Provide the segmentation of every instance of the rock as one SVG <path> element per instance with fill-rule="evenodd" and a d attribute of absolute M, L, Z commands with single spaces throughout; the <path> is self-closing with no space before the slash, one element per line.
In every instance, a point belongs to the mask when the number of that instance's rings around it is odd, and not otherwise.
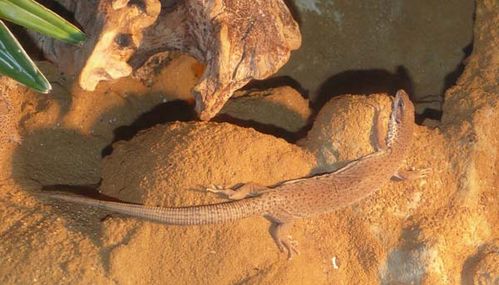
<path fill-rule="evenodd" d="M 214 0 L 208 1 L 191 0 L 160 3 L 156 0 L 130 1 L 93 0 L 84 3 L 70 0 L 61 0 L 62 4 L 69 10 L 75 12 L 75 17 L 83 26 L 89 37 L 83 47 L 77 50 L 49 39 L 38 41 L 46 56 L 56 62 L 75 62 L 68 70 L 74 74 L 79 74 L 78 83 L 85 90 L 93 91 L 100 81 L 122 78 L 129 75 L 156 53 L 168 50 L 178 50 L 189 54 L 205 64 L 204 73 L 192 91 L 196 101 L 196 110 L 202 120 L 208 120 L 214 117 L 236 90 L 242 87 L 252 79 L 264 79 L 272 75 L 288 61 L 291 51 L 297 49 L 301 43 L 301 36 L 297 25 L 283 0 L 269 1 Z"/>

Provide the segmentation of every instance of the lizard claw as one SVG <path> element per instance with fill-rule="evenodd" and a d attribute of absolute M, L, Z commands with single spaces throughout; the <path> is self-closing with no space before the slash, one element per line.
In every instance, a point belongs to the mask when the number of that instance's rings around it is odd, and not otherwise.
<path fill-rule="evenodd" d="M 288 243 L 289 243 L 287 247 L 288 253 L 288 258 L 290 261 L 293 257 L 293 256 L 301 254 L 300 253 L 300 251 L 298 249 L 299 243 L 298 241 L 293 239 L 292 236 L 288 236 Z"/>
<path fill-rule="evenodd" d="M 430 168 L 423 168 L 425 169 L 417 170 L 419 172 L 420 176 L 420 177 L 424 177 L 424 178 L 428 176 L 432 171 L 432 169 Z"/>
<path fill-rule="evenodd" d="M 428 177 L 428 176 L 432 171 L 432 169 L 430 168 L 425 168 L 417 170 L 415 169 L 411 170 L 412 175 L 411 175 L 410 179 L 415 179 L 424 178 Z"/>
<path fill-rule="evenodd" d="M 426 178 L 432 171 L 432 169 L 430 168 L 426 168 L 418 170 L 411 169 L 413 170 L 400 170 L 393 176 L 396 178 L 400 180 L 414 180 L 422 178 Z"/>
<path fill-rule="evenodd" d="M 291 260 L 295 255 L 299 255 L 300 253 L 298 250 L 298 242 L 292 238 L 292 236 L 285 234 L 289 230 L 290 224 L 288 223 L 285 224 L 281 223 L 279 224 L 275 224 L 271 229 L 271 234 L 277 246 L 281 252 L 286 252 L 289 260 Z"/>
<path fill-rule="evenodd" d="M 235 190 L 228 188 L 223 187 L 225 186 L 215 185 L 211 185 L 205 189 L 208 192 L 214 193 L 226 199 L 233 200 L 238 200 L 246 198 L 250 193 L 246 191 L 241 191 Z"/>
<path fill-rule="evenodd" d="M 219 185 L 218 185 L 212 184 L 214 185 L 210 185 L 204 189 L 208 192 L 217 193 L 221 192 L 219 191 L 223 189 L 226 187 Z"/>
<path fill-rule="evenodd" d="M 216 194 L 225 198 L 231 199 L 231 198 L 235 193 L 235 191 L 233 190 L 220 185 L 210 185 L 204 189 L 207 190 L 205 191 Z"/>
<path fill-rule="evenodd" d="M 251 197 L 257 196 L 262 191 L 267 188 L 251 183 L 247 183 L 240 187 L 235 190 L 234 189 L 223 187 L 225 186 L 211 185 L 205 189 L 206 191 L 218 194 L 223 197 L 230 200 L 239 200 Z M 259 189 L 255 190 L 255 188 L 256 187 Z"/>
<path fill-rule="evenodd" d="M 295 255 L 299 255 L 300 253 L 298 249 L 298 241 L 294 240 L 291 236 L 287 236 L 287 237 L 281 240 L 281 252 L 287 252 L 288 258 L 288 260 L 291 260 Z"/>

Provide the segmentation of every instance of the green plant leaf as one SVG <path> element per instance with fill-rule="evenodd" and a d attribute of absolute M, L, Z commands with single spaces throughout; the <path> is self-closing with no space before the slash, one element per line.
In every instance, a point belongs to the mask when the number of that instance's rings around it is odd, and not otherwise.
<path fill-rule="evenodd" d="M 51 85 L 26 53 L 17 40 L 4 23 L 0 19 L 0 73 L 6 75 L 27 86 L 43 93 L 48 93 L 51 89 Z"/>
<path fill-rule="evenodd" d="M 0 0 L 0 17 L 17 24 L 57 39 L 74 44 L 81 44 L 86 38 L 85 34 L 76 27 L 55 13 L 34 1 L 32 0 Z"/>

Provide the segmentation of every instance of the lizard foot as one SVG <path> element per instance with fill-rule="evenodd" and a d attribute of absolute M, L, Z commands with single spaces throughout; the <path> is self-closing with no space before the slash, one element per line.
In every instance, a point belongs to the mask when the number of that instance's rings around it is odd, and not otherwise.
<path fill-rule="evenodd" d="M 211 185 L 205 189 L 206 191 L 220 195 L 230 200 L 239 200 L 250 197 L 258 196 L 260 192 L 266 189 L 266 187 L 256 184 L 252 183 L 247 183 L 236 189 L 236 190 L 217 185 Z"/>
<path fill-rule="evenodd" d="M 432 168 L 423 168 L 425 169 L 415 170 L 399 170 L 393 177 L 400 180 L 414 180 L 422 178 L 426 178 L 431 172 Z"/>
<path fill-rule="evenodd" d="M 229 196 L 229 195 L 233 190 L 229 188 L 227 188 L 221 185 L 217 185 L 213 184 L 214 185 L 210 185 L 204 189 L 208 192 L 209 192 L 225 196 Z"/>
<path fill-rule="evenodd" d="M 293 239 L 294 238 L 290 235 L 288 235 L 286 239 L 282 241 L 284 246 L 285 247 L 288 254 L 288 259 L 290 260 L 294 257 L 292 256 L 298 255 L 300 254 L 300 250 L 299 252 L 298 247 L 299 244 L 297 240 Z"/>
<path fill-rule="evenodd" d="M 295 255 L 299 255 L 300 253 L 298 249 L 298 241 L 294 240 L 289 234 L 286 238 L 276 239 L 276 243 L 280 251 L 283 252 L 287 253 L 288 259 L 289 260 L 291 260 Z"/>
<path fill-rule="evenodd" d="M 244 194 L 242 193 L 238 193 L 238 191 L 228 188 L 223 187 L 225 186 L 217 185 L 211 185 L 205 189 L 208 192 L 214 193 L 226 199 L 233 200 L 239 200 L 245 198 L 245 196 L 240 194 Z"/>
<path fill-rule="evenodd" d="M 291 260 L 295 255 L 299 255 L 300 253 L 298 249 L 298 242 L 293 239 L 291 235 L 287 235 L 287 233 L 292 224 L 290 223 L 278 223 L 273 225 L 271 228 L 271 234 L 277 246 L 281 252 L 286 252 L 288 256 L 288 260 Z"/>

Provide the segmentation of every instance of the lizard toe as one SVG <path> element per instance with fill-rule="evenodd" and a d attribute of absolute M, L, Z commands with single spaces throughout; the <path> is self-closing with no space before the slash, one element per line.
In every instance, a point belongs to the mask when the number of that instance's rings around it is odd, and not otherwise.
<path fill-rule="evenodd" d="M 290 237 L 281 241 L 284 246 L 288 255 L 288 260 L 290 260 L 295 256 L 300 254 L 299 250 L 298 249 L 298 242 Z"/>

